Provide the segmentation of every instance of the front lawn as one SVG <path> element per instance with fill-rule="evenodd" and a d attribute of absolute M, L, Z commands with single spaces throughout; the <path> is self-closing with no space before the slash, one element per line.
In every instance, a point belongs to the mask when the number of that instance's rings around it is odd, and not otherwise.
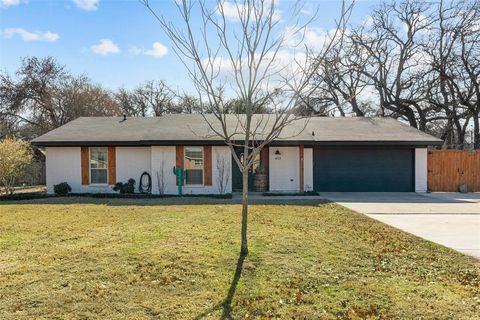
<path fill-rule="evenodd" d="M 63 198 L 0 204 L 0 319 L 49 318 L 156 319 L 229 318 L 283 318 L 332 319 L 380 318 L 384 319 L 439 318 L 473 319 L 480 314 L 480 268 L 477 262 L 451 250 L 399 231 L 335 204 L 303 205 L 252 205 L 250 213 L 250 253 L 243 262 L 239 257 L 240 205 L 228 205 L 229 200 L 207 200 L 219 203 L 201 204 L 201 199 L 188 200 L 191 204 L 178 204 L 185 200 L 147 200 Z"/>

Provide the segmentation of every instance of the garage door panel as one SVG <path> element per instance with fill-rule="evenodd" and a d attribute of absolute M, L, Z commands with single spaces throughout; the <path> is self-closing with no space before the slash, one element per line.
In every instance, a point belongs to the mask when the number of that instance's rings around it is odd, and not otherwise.
<path fill-rule="evenodd" d="M 365 191 L 386 192 L 394 192 L 413 191 L 414 187 L 414 172 L 413 149 L 332 149 L 316 148 L 314 151 L 314 190 L 320 191 L 359 192 Z"/>

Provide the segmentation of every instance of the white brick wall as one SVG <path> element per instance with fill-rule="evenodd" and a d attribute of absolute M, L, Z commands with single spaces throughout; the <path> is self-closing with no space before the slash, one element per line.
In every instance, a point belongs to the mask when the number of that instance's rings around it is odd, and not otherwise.
<path fill-rule="evenodd" d="M 165 184 L 165 194 L 178 194 L 173 171 L 176 156 L 174 146 L 153 146 L 151 147 L 116 147 L 116 174 L 117 182 L 127 182 L 128 179 L 133 178 L 136 182 L 136 191 L 138 191 L 140 176 L 145 171 L 151 174 L 152 180 L 152 193 L 159 194 L 157 175 L 160 171 L 163 163 Z M 53 185 L 63 182 L 67 182 L 72 188 L 72 192 L 77 193 L 87 192 L 90 193 L 103 193 L 114 192 L 110 185 L 81 185 L 81 152 L 80 147 L 46 147 L 46 154 L 47 192 L 53 194 Z M 231 193 L 232 189 L 231 178 L 231 156 L 229 148 L 225 146 L 214 146 L 212 149 L 212 186 L 196 187 L 190 187 L 186 186 L 182 189 L 184 194 L 215 194 L 219 193 L 219 189 L 218 182 L 219 176 L 217 168 L 217 159 L 222 156 L 226 162 L 228 177 L 223 178 L 227 182 L 226 193 Z"/>
<path fill-rule="evenodd" d="M 152 173 L 151 158 L 151 147 L 116 147 L 116 178 L 117 182 L 126 182 L 132 177 L 135 181 L 135 189 L 137 193 L 140 182 L 140 177 L 142 173 L 146 171 L 150 174 Z M 153 180 L 152 185 L 153 187 Z"/>

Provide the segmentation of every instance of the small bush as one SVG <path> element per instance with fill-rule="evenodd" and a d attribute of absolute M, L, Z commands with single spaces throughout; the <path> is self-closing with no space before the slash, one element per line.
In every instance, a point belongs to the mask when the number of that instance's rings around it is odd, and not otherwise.
<path fill-rule="evenodd" d="M 127 183 L 117 182 L 113 188 L 114 191 L 118 191 L 122 194 L 133 194 L 135 190 L 135 180 L 131 178 L 131 179 L 128 180 Z"/>
<path fill-rule="evenodd" d="M 54 185 L 54 193 L 58 195 L 65 195 L 71 192 L 72 190 L 68 183 L 67 182 L 63 182 L 56 185 Z"/>

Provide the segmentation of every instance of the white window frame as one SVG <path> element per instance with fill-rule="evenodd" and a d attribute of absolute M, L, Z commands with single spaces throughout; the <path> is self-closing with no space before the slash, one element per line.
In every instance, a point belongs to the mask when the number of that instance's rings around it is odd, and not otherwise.
<path fill-rule="evenodd" d="M 107 165 L 106 169 L 99 169 L 102 170 L 106 170 L 107 173 L 106 178 L 107 176 L 106 183 L 92 183 L 92 179 L 91 156 L 91 148 L 93 147 L 89 147 L 89 184 L 95 186 L 108 186 L 109 184 L 108 178 L 109 178 L 108 159 L 108 147 L 99 146 L 97 147 L 96 146 L 92 148 L 103 148 L 106 149 L 106 159 Z M 98 170 L 98 168 L 93 168 L 96 170 Z"/>
<path fill-rule="evenodd" d="M 200 147 L 202 151 L 202 184 L 188 184 L 185 176 L 185 186 L 194 187 L 204 187 L 205 179 L 205 157 L 204 147 L 202 146 L 184 146 L 183 169 L 184 167 L 185 174 L 187 169 L 186 166 L 186 149 L 191 147 L 195 148 Z"/>

